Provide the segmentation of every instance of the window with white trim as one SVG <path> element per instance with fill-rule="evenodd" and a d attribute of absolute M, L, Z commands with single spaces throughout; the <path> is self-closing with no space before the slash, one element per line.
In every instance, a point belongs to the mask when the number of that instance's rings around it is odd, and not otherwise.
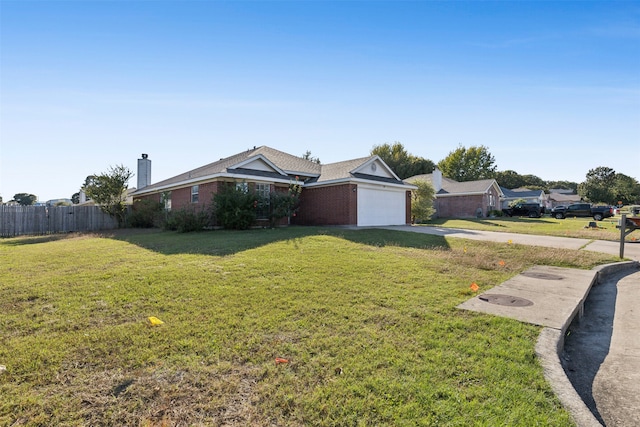
<path fill-rule="evenodd" d="M 247 194 L 249 189 L 248 187 L 248 183 L 246 182 L 237 182 L 236 185 L 236 190 L 242 191 L 243 193 Z"/>
<path fill-rule="evenodd" d="M 267 219 L 268 217 L 270 205 L 270 199 L 271 185 L 267 183 L 255 183 L 255 191 L 257 196 L 259 200 L 259 204 L 256 213 L 256 217 L 259 219 Z"/>
<path fill-rule="evenodd" d="M 161 203 L 164 207 L 165 210 L 170 211 L 171 209 L 171 191 L 168 191 L 161 193 Z"/>
<path fill-rule="evenodd" d="M 191 187 L 191 203 L 198 203 L 199 199 L 199 185 L 195 185 Z"/>

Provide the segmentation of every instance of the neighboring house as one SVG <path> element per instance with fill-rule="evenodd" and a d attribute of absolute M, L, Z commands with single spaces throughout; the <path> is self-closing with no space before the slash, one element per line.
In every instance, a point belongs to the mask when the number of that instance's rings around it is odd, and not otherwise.
<path fill-rule="evenodd" d="M 97 204 L 93 200 L 87 197 L 85 192 L 81 189 L 79 192 L 79 202 L 76 206 L 94 206 Z M 125 205 L 132 205 L 134 200 L 133 195 L 136 191 L 136 186 L 131 188 L 127 188 L 123 194 Z"/>
<path fill-rule="evenodd" d="M 201 209 L 207 208 L 222 185 L 235 185 L 240 188 L 250 188 L 265 196 L 274 191 L 287 191 L 290 183 L 296 183 L 302 186 L 299 209 L 290 222 L 301 225 L 348 225 L 363 226 L 398 225 L 410 223 L 411 190 L 417 188 L 400 180 L 380 157 L 372 156 L 330 164 L 321 164 L 267 147 L 261 146 L 220 160 L 153 184 L 139 183 L 139 188 L 133 195 L 134 201 L 149 199 L 164 203 L 165 207 L 173 210 L 194 207 Z M 258 216 L 258 225 L 268 222 L 264 214 Z M 145 171 L 150 177 L 150 163 L 144 162 Z"/>
<path fill-rule="evenodd" d="M 528 203 L 538 203 L 543 208 L 550 208 L 548 197 L 543 190 L 531 190 L 524 188 L 512 189 L 512 190 L 501 187 L 500 188 L 503 194 L 501 201 L 502 208 L 508 208 L 511 202 L 518 200 L 523 199 Z"/>
<path fill-rule="evenodd" d="M 565 206 L 574 203 L 578 203 L 581 201 L 581 197 L 579 195 L 571 193 L 568 194 L 564 192 L 557 192 L 552 189 L 549 195 L 549 199 L 550 207 L 553 208 L 557 206 L 563 205 Z"/>
<path fill-rule="evenodd" d="M 491 211 L 500 209 L 500 201 L 503 196 L 502 192 L 495 179 L 491 179 L 463 182 L 459 182 L 442 176 L 441 170 L 437 169 L 431 174 L 418 175 L 405 179 L 406 183 L 413 183 L 417 180 L 427 181 L 433 185 L 435 192 L 434 207 L 436 211 L 436 217 L 446 218 L 451 217 L 465 218 L 474 217 L 488 217 Z"/>

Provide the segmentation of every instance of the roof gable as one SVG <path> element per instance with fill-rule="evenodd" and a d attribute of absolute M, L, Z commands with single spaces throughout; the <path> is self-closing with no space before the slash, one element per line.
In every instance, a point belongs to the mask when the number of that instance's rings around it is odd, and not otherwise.
<path fill-rule="evenodd" d="M 227 167 L 227 171 L 232 169 L 236 169 L 253 170 L 263 172 L 274 172 L 284 176 L 288 175 L 283 170 L 278 167 L 272 162 L 261 154 L 258 155 L 251 157 L 231 166 Z"/>
<path fill-rule="evenodd" d="M 360 166 L 351 171 L 352 174 L 360 174 L 373 176 L 381 178 L 388 178 L 398 180 L 400 179 L 397 176 L 379 156 L 372 156 Z"/>

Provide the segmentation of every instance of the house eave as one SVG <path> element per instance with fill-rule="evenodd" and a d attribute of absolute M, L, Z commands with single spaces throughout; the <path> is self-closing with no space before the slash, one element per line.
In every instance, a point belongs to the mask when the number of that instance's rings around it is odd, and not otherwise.
<path fill-rule="evenodd" d="M 349 177 L 313 183 L 305 184 L 303 188 L 316 188 L 341 184 L 355 183 L 356 184 L 365 184 L 379 186 L 385 186 L 397 188 L 401 188 L 407 190 L 415 190 L 419 187 L 411 184 L 403 183 L 398 184 L 387 182 L 383 182 Z"/>
<path fill-rule="evenodd" d="M 435 196 L 436 198 L 445 197 L 470 196 L 474 196 L 477 195 L 482 196 L 486 194 L 487 194 L 487 192 L 483 192 L 477 191 L 479 192 L 468 192 L 448 193 L 436 193 Z"/>
<path fill-rule="evenodd" d="M 153 188 L 148 190 L 144 188 L 132 193 L 133 197 L 158 193 L 160 192 L 183 188 L 187 186 L 205 183 L 220 180 L 228 179 L 239 180 L 243 180 L 255 182 L 261 181 L 262 182 L 290 184 L 291 183 L 304 184 L 300 181 L 292 180 L 291 178 L 283 176 L 282 178 L 268 177 L 260 177 L 255 175 L 226 173 L 211 174 L 213 175 L 204 176 L 183 181 L 177 183 L 173 183 Z"/>

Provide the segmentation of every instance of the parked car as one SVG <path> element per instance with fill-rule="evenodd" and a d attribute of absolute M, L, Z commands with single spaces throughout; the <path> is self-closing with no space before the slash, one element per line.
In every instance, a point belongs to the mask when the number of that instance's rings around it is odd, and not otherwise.
<path fill-rule="evenodd" d="M 536 203 L 519 203 L 507 208 L 502 209 L 503 213 L 508 216 L 526 216 L 532 218 L 537 218 L 541 217 L 544 212 L 542 207 Z"/>
<path fill-rule="evenodd" d="M 563 219 L 567 217 L 593 217 L 593 220 L 600 221 L 606 218 L 614 216 L 613 208 L 609 206 L 593 206 L 588 203 L 578 203 L 565 206 L 558 206 L 552 209 L 551 216 L 557 219 Z"/>

